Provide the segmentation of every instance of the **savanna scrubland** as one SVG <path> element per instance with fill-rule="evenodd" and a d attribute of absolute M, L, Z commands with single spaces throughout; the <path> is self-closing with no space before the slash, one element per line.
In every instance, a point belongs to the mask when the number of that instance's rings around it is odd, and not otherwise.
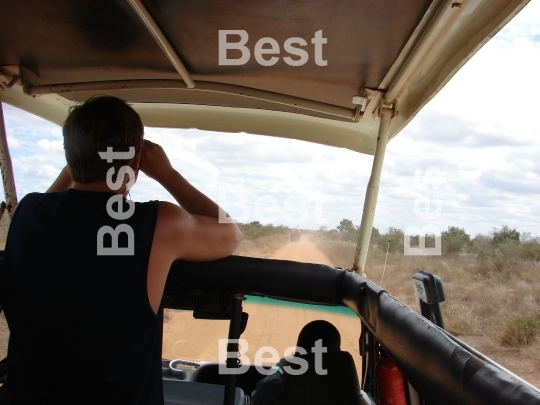
<path fill-rule="evenodd" d="M 388 293 L 417 311 L 417 306 L 412 285 L 412 275 L 423 268 L 439 276 L 443 281 L 447 300 L 441 304 L 446 329 L 451 333 L 535 385 L 540 386 L 540 304 L 540 239 L 526 232 L 520 232 L 507 226 L 501 226 L 484 235 L 480 234 L 473 237 L 462 228 L 450 227 L 441 234 L 442 255 L 438 256 L 404 256 L 404 233 L 400 229 L 390 228 L 383 234 L 373 227 L 366 267 L 366 276 L 385 289 Z M 358 229 L 350 220 L 344 219 L 336 229 L 322 228 L 312 235 L 312 240 L 335 266 L 351 268 L 354 258 Z M 426 247 L 435 246 L 434 235 L 426 235 Z M 411 247 L 418 246 L 419 240 L 418 235 L 411 237 Z"/>
<path fill-rule="evenodd" d="M 471 237 L 464 228 L 450 227 L 441 234 L 442 255 L 438 256 L 404 256 L 404 231 L 390 227 L 384 234 L 373 228 L 366 268 L 367 277 L 387 290 L 389 294 L 416 309 L 416 303 L 412 286 L 412 275 L 422 269 L 429 271 L 442 278 L 447 298 L 442 305 L 446 329 L 457 337 L 482 337 L 481 345 L 489 350 L 500 348 L 527 352 L 533 348 L 538 349 L 537 338 L 540 334 L 540 239 L 526 232 L 520 232 L 507 226 L 494 229 L 486 235 L 481 234 Z M 358 229 L 349 219 L 344 219 L 334 230 L 323 227 L 316 232 L 311 232 L 310 238 L 336 267 L 351 268 L 354 258 Z M 256 221 L 248 224 L 239 224 L 245 238 L 235 254 L 258 257 L 269 257 L 279 248 L 290 241 L 292 230 L 284 226 L 264 225 Z M 435 246 L 435 240 L 433 235 L 426 235 L 426 247 Z M 414 234 L 411 238 L 411 247 L 419 246 L 419 236 Z"/>

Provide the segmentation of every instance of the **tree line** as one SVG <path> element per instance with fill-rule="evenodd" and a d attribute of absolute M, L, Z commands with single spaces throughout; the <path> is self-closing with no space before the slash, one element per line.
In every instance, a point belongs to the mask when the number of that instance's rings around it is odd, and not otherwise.
<path fill-rule="evenodd" d="M 486 235 L 478 234 L 473 237 L 462 228 L 451 226 L 441 233 L 441 246 L 443 254 L 475 253 L 482 259 L 495 258 L 499 256 L 509 256 L 529 260 L 540 260 L 540 237 L 534 237 L 528 232 L 521 232 L 504 224 L 501 228 L 495 228 Z M 375 247 L 395 253 L 404 253 L 404 233 L 401 229 L 390 227 L 385 233 L 381 233 L 377 228 L 373 227 L 372 230 L 370 244 Z M 325 226 L 320 227 L 318 232 L 327 238 L 333 240 L 339 240 L 351 243 L 356 243 L 359 231 L 359 226 L 354 225 L 350 219 L 343 219 L 335 229 L 329 229 Z M 435 235 L 429 233 L 425 238 L 426 247 L 435 247 Z M 417 247 L 419 243 L 419 235 L 410 235 L 411 247 Z"/>

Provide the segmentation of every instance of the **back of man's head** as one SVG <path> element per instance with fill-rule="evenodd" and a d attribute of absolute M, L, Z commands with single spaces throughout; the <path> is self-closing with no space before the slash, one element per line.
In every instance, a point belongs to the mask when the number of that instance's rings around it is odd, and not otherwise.
<path fill-rule="evenodd" d="M 115 97 L 105 96 L 88 99 L 85 103 L 73 108 L 63 126 L 64 146 L 67 161 L 72 179 L 76 182 L 85 184 L 97 181 L 105 181 L 107 172 L 113 165 L 117 174 L 120 167 L 129 164 L 132 160 L 114 160 L 110 163 L 100 157 L 98 152 L 106 152 L 109 146 L 115 152 L 127 152 L 131 146 L 137 150 L 142 146 L 144 129 L 139 116 L 126 102 Z"/>
<path fill-rule="evenodd" d="M 335 326 L 328 322 L 323 320 L 317 320 L 311 322 L 304 326 L 299 335 L 298 339 L 297 346 L 305 349 L 309 353 L 311 353 L 311 348 L 314 347 L 317 340 L 322 339 L 322 346 L 327 348 L 328 351 L 340 351 L 341 338 L 339 332 L 335 327 Z"/>

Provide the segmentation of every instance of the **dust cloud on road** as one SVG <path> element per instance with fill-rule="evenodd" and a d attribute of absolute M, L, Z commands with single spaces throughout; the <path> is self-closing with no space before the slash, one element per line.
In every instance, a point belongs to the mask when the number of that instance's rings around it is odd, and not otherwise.
<path fill-rule="evenodd" d="M 333 265 L 327 257 L 316 247 L 314 243 L 310 241 L 310 234 L 302 234 L 299 241 L 289 243 L 274 253 L 271 258 L 274 259 L 297 261 L 307 263 L 315 263 L 320 264 Z"/>

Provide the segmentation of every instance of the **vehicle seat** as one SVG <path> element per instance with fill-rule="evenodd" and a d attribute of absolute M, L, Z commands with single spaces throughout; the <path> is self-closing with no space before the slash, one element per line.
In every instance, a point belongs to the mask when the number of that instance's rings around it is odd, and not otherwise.
<path fill-rule="evenodd" d="M 219 373 L 219 363 L 204 363 L 198 368 L 193 375 L 193 381 L 203 383 L 225 385 L 225 375 Z M 255 367 L 256 366 L 251 365 L 248 370 L 244 373 L 236 376 L 236 386 L 242 388 L 244 392 L 248 392 L 251 393 L 256 387 L 257 381 L 261 379 L 261 375 Z"/>
<path fill-rule="evenodd" d="M 366 404 L 361 394 L 357 371 L 352 357 L 348 352 L 343 351 L 339 352 L 330 352 L 322 354 L 322 369 L 327 371 L 326 375 L 320 375 L 316 373 L 315 364 L 315 355 L 311 353 L 299 357 L 305 359 L 309 366 L 305 373 L 299 375 L 285 374 L 283 388 L 280 394 L 268 401 L 267 405 L 297 405 L 301 404 L 318 405 L 338 404 L 343 405 L 353 405 Z M 292 369 L 298 369 L 299 366 L 292 364 Z"/>
<path fill-rule="evenodd" d="M 203 383 L 225 385 L 225 375 L 219 375 L 219 364 L 215 363 L 204 363 L 193 373 L 193 381 Z"/>

